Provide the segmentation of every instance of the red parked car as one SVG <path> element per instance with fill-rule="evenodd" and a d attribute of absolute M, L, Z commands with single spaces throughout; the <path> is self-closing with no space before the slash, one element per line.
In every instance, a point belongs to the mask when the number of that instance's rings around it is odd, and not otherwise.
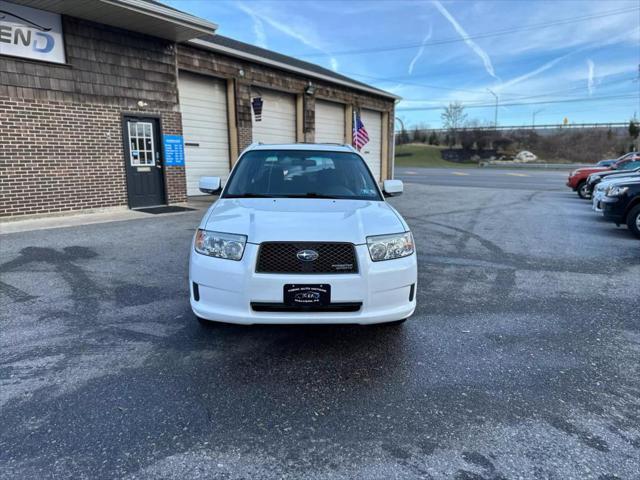
<path fill-rule="evenodd" d="M 625 170 L 624 166 L 630 162 L 640 160 L 640 152 L 631 152 L 620 157 L 614 164 L 609 167 L 588 167 L 582 168 L 572 171 L 569 175 L 566 185 L 576 191 L 580 197 L 585 199 L 590 198 L 590 193 L 586 181 L 590 174 L 601 171 L 612 170 Z"/>

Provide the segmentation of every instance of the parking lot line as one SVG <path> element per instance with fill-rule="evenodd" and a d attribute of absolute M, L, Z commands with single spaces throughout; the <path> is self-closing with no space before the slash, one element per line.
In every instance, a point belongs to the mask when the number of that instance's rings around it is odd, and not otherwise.
<path fill-rule="evenodd" d="M 518 173 L 505 173 L 505 175 L 521 177 L 526 177 L 530 176 L 528 174 Z"/>
<path fill-rule="evenodd" d="M 468 173 L 460 172 L 451 172 L 452 175 L 464 176 L 468 176 L 469 175 Z"/>

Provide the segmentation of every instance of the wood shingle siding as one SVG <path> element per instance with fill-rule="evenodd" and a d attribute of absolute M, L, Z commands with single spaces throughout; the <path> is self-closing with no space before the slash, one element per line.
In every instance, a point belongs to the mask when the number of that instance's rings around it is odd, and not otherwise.
<path fill-rule="evenodd" d="M 0 62 L 0 96 L 74 103 L 93 103 L 134 108 L 140 99 L 154 109 L 178 111 L 178 98 L 175 74 L 175 45 L 171 42 L 69 17 L 63 17 L 67 65 L 60 65 L 29 61 L 3 56 Z"/>

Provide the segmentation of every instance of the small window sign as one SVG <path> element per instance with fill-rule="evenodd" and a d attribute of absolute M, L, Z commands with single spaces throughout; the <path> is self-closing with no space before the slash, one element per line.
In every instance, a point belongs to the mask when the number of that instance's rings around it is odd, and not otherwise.
<path fill-rule="evenodd" d="M 165 166 L 185 166 L 184 143 L 182 135 L 165 135 L 163 137 L 165 160 Z"/>
<path fill-rule="evenodd" d="M 256 122 L 260 122 L 262 119 L 263 101 L 262 97 L 257 96 L 253 98 L 251 103 L 254 114 L 254 118 Z"/>

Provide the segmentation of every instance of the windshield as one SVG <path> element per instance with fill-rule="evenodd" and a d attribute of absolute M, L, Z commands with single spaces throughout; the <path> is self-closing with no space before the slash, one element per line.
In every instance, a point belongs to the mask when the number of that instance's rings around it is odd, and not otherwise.
<path fill-rule="evenodd" d="M 636 168 L 640 166 L 640 160 L 633 160 L 635 161 L 630 161 L 623 164 L 618 167 L 618 169 L 623 170 L 631 170 Z"/>
<path fill-rule="evenodd" d="M 266 197 L 289 198 L 322 198 L 372 200 L 382 200 L 374 179 L 361 157 L 354 153 L 304 150 L 297 151 L 287 150 L 254 150 L 242 156 L 233 172 L 225 189 L 223 198 L 247 198 Z"/>

